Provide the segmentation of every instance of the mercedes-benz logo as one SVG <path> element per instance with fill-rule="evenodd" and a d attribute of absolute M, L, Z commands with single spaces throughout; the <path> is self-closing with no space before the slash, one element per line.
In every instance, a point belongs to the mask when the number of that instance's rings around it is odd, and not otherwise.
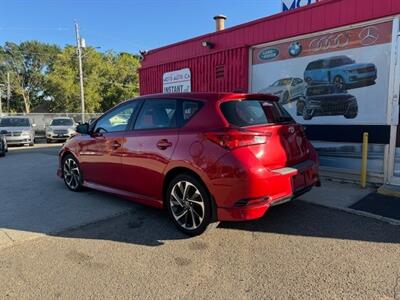
<path fill-rule="evenodd" d="M 377 27 L 373 26 L 369 26 L 360 31 L 359 36 L 360 40 L 362 45 L 367 46 L 375 44 L 376 42 L 379 38 L 379 31 Z"/>

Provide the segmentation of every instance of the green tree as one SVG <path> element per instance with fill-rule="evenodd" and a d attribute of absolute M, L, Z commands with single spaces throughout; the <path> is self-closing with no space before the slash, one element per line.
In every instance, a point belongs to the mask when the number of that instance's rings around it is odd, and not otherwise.
<path fill-rule="evenodd" d="M 112 52 L 102 53 L 91 47 L 84 49 L 83 58 L 85 105 L 86 112 L 98 112 L 105 111 L 123 100 L 134 97 L 138 94 L 138 79 L 137 70 L 139 65 L 139 61 L 138 57 L 126 53 L 118 54 Z M 78 66 L 75 46 L 66 46 L 62 52 L 58 54 L 52 67 L 52 71 L 48 74 L 47 89 L 51 96 L 51 110 L 55 112 L 65 111 L 72 112 L 80 112 L 80 94 Z"/>
<path fill-rule="evenodd" d="M 0 49 L 0 78 L 1 82 L 6 82 L 7 72 L 9 72 L 12 89 L 12 103 L 16 109 L 21 109 L 29 114 L 32 108 L 44 102 L 46 97 L 46 92 L 44 88 L 47 74 L 52 70 L 52 65 L 56 56 L 60 51 L 59 47 L 54 45 L 46 44 L 36 41 L 29 41 L 18 44 L 7 42 Z"/>
<path fill-rule="evenodd" d="M 102 110 L 105 111 L 114 106 L 122 100 L 125 100 L 137 96 L 139 92 L 138 75 L 139 61 L 139 57 L 126 53 L 117 54 L 110 52 L 106 53 L 104 58 L 105 62 L 102 66 L 102 73 L 101 92 L 103 99 L 101 106 Z"/>

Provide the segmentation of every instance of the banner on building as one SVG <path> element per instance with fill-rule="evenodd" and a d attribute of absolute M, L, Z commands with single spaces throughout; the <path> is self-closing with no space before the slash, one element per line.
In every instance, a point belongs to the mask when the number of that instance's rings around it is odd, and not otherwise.
<path fill-rule="evenodd" d="M 163 93 L 174 93 L 191 92 L 191 72 L 189 68 L 185 68 L 185 69 L 178 70 L 170 72 L 164 73 L 163 76 Z"/>
<path fill-rule="evenodd" d="M 273 45 L 261 46 L 252 49 L 251 84 L 252 92 L 270 93 L 280 97 L 280 102 L 298 123 L 309 124 L 342 125 L 387 125 L 387 114 L 392 36 L 392 21 L 382 23 L 328 33 L 324 33 L 310 37 L 294 39 Z"/>

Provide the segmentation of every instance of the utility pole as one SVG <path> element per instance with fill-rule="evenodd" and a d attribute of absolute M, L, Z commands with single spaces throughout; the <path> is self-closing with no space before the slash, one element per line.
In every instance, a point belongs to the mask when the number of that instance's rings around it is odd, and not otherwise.
<path fill-rule="evenodd" d="M 10 105 L 11 91 L 10 78 L 10 74 L 11 73 L 7 72 L 7 112 L 10 113 Z"/>
<path fill-rule="evenodd" d="M 82 60 L 82 41 L 80 36 L 79 25 L 76 21 L 75 24 L 76 37 L 77 45 L 77 50 L 79 65 L 80 86 L 81 102 L 81 113 L 82 115 L 81 120 L 83 124 L 85 121 L 85 110 L 84 91 L 83 73 Z"/>
<path fill-rule="evenodd" d="M 0 117 L 1 117 L 3 113 L 2 108 L 2 86 L 0 86 Z"/>

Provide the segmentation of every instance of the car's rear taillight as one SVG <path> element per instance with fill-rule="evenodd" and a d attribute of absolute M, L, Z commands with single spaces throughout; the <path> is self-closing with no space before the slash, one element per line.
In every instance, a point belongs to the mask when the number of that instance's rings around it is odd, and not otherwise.
<path fill-rule="evenodd" d="M 270 133 L 263 133 L 247 131 L 233 130 L 228 130 L 224 131 L 220 131 L 210 132 L 206 133 L 207 139 L 215 143 L 224 148 L 229 149 L 233 149 L 235 148 L 266 143 L 271 135 Z"/>

